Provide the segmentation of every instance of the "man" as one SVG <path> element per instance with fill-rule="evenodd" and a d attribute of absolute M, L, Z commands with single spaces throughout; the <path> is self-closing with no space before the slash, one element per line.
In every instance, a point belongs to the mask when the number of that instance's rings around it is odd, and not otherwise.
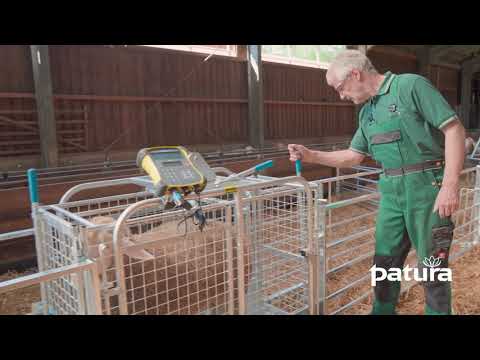
<path fill-rule="evenodd" d="M 359 125 L 348 150 L 330 152 L 312 151 L 301 145 L 289 144 L 290 161 L 300 159 L 306 162 L 342 168 L 360 164 L 366 155 L 370 155 L 381 164 L 384 171 L 380 176 L 379 187 L 381 198 L 376 224 L 374 265 L 387 270 L 391 268 L 402 268 L 412 243 L 416 251 L 420 269 L 425 266 L 421 261 L 432 256 L 442 259 L 440 267 L 448 267 L 448 259 L 454 227 L 450 217 L 459 207 L 459 175 L 463 168 L 465 144 L 465 130 L 452 108 L 426 78 L 413 74 L 396 75 L 390 72 L 379 74 L 365 55 L 355 50 L 346 50 L 335 58 L 326 74 L 327 83 L 337 91 L 342 99 L 347 99 L 356 104 L 365 103 L 359 114 Z M 423 282 L 426 297 L 425 314 L 451 314 L 451 283 L 436 280 Z M 374 289 L 375 297 L 372 314 L 394 314 L 400 291 L 400 282 L 384 280 L 378 282 Z"/>

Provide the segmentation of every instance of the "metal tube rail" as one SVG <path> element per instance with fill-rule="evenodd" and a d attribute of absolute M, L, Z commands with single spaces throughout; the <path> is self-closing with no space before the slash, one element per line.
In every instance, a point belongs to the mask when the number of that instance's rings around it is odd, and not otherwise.
<path fill-rule="evenodd" d="M 68 202 L 71 197 L 77 193 L 84 190 L 105 187 L 109 186 L 124 185 L 134 185 L 141 186 L 139 181 L 139 177 L 129 177 L 131 178 L 117 179 L 105 180 L 85 183 L 77 185 L 71 188 L 64 194 L 60 200 L 60 204 Z M 233 173 L 225 167 L 221 167 L 211 169 L 216 172 L 229 174 Z M 145 181 L 148 182 L 148 178 L 149 177 L 145 176 Z"/>
<path fill-rule="evenodd" d="M 349 199 L 327 204 L 327 210 L 329 210 L 347 206 L 350 205 L 370 200 L 379 199 L 380 197 L 380 193 L 370 193 L 372 194 L 368 194 L 360 196 L 355 198 Z"/>
<path fill-rule="evenodd" d="M 139 197 L 150 196 L 153 194 L 147 191 L 143 191 L 141 192 L 131 193 L 118 195 L 108 196 L 107 197 L 95 198 L 96 203 L 97 202 L 104 202 L 120 200 L 127 198 Z M 61 205 L 68 205 L 69 208 L 90 205 L 92 201 L 91 199 L 86 199 L 84 200 L 80 200 L 69 202 L 65 202 L 59 204 Z"/>
<path fill-rule="evenodd" d="M 355 217 L 349 218 L 350 219 L 340 221 L 332 224 L 327 227 L 327 229 L 336 228 L 334 227 L 340 226 L 345 224 L 350 223 L 354 221 L 359 220 L 366 217 L 374 215 L 379 212 L 377 211 L 379 210 L 375 210 L 365 214 L 359 215 Z"/>
<path fill-rule="evenodd" d="M 334 268 L 327 271 L 327 275 L 328 274 L 334 273 L 344 268 L 352 265 L 358 262 L 360 262 L 374 255 L 374 253 L 376 252 L 372 251 L 363 256 L 356 258 Z"/>
<path fill-rule="evenodd" d="M 42 282 L 54 280 L 60 277 L 65 276 L 82 271 L 87 270 L 96 271 L 96 263 L 88 259 L 83 262 L 45 271 L 38 273 L 21 277 L 16 279 L 8 280 L 0 283 L 0 294 L 15 290 L 21 289 L 27 287 L 38 284 Z"/>
<path fill-rule="evenodd" d="M 54 210 L 78 222 L 79 223 L 88 227 L 96 225 L 74 213 L 72 213 L 62 208 L 55 205 L 50 205 L 46 208 Z"/>
<path fill-rule="evenodd" d="M 373 231 L 375 231 L 375 227 L 373 227 L 362 231 L 363 232 L 356 233 L 339 239 L 331 242 L 327 243 L 327 249 L 329 249 L 345 242 L 349 241 L 354 240 L 362 236 L 364 236 Z"/>
<path fill-rule="evenodd" d="M 246 150 L 240 151 L 223 152 L 215 151 L 217 152 L 202 153 L 203 157 L 211 163 L 221 163 L 225 162 L 249 160 L 257 159 L 259 155 L 264 157 L 267 156 L 280 156 L 288 152 L 288 149 L 280 150 L 273 146 L 271 147 L 265 148 L 261 151 L 250 151 Z M 101 169 L 105 169 L 105 162 L 99 162 L 91 164 L 84 164 L 50 168 L 45 168 L 37 169 L 39 175 L 47 175 L 42 178 L 48 178 L 52 174 L 59 174 L 71 172 L 84 171 L 88 170 L 92 171 Z M 107 162 L 110 164 L 110 168 L 121 167 L 136 166 L 136 160 L 121 160 L 123 161 Z M 332 147 L 338 145 L 343 145 L 347 146 L 349 142 L 336 142 L 338 143 L 311 144 L 307 145 L 312 148 L 319 148 Z M 20 178 L 24 177 L 24 171 L 6 171 L 14 178 Z M 62 177 L 64 178 L 77 175 L 67 175 Z M 130 170 L 134 170 L 132 169 L 125 169 L 125 171 Z M 57 178 L 53 176 L 52 179 Z"/>
<path fill-rule="evenodd" d="M 330 182 L 339 181 L 343 180 L 356 178 L 364 176 L 374 175 L 380 173 L 380 171 L 368 171 L 364 172 L 344 175 L 337 177 L 332 177 L 313 181 L 313 183 L 318 184 L 322 184 Z"/>
<path fill-rule="evenodd" d="M 330 294 L 326 297 L 326 300 L 329 300 L 341 294 L 351 288 L 364 281 L 370 277 L 372 275 L 370 274 L 366 274 L 360 278 L 350 283 L 344 287 Z"/>
<path fill-rule="evenodd" d="M 347 249 L 339 252 L 327 258 L 330 260 L 332 260 L 339 257 L 340 256 L 347 254 L 362 247 L 366 245 L 370 245 L 375 244 L 375 239 L 360 244 Z"/>
<path fill-rule="evenodd" d="M 132 178 L 117 179 L 105 180 L 85 183 L 76 185 L 68 190 L 62 197 L 59 202 L 60 204 L 68 202 L 68 201 L 72 196 L 81 191 L 89 189 L 93 189 L 98 188 L 110 186 L 123 185 L 131 184 L 138 185 L 134 181 L 135 177 L 130 177 Z"/>
<path fill-rule="evenodd" d="M 21 238 L 34 235 L 34 228 L 29 228 L 31 229 L 27 229 L 16 231 L 0 234 L 0 242 L 15 239 Z"/>
<path fill-rule="evenodd" d="M 335 315 L 341 312 L 342 312 L 352 306 L 361 301 L 369 296 L 374 292 L 371 289 L 369 290 L 357 298 L 351 301 L 345 305 L 331 313 L 330 315 Z"/>

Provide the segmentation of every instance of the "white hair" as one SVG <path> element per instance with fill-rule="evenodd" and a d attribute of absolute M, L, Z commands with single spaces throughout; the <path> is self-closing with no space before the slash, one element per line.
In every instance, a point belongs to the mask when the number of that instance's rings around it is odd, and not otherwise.
<path fill-rule="evenodd" d="M 335 57 L 331 63 L 329 71 L 333 70 L 336 74 L 339 80 L 343 80 L 352 70 L 356 69 L 360 71 L 372 73 L 377 73 L 377 71 L 371 62 L 366 55 L 361 52 L 357 50 L 344 50 Z"/>

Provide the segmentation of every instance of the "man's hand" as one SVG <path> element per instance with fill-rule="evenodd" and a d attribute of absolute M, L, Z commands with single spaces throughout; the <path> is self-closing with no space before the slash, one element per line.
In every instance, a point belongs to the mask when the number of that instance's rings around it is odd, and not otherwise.
<path fill-rule="evenodd" d="M 308 149 L 302 145 L 292 144 L 288 144 L 288 148 L 290 155 L 290 161 L 294 162 L 297 160 L 301 160 L 308 163 L 313 161 L 312 160 L 312 151 Z"/>
<path fill-rule="evenodd" d="M 434 206 L 433 212 L 438 211 L 440 218 L 444 218 L 453 215 L 459 206 L 459 188 L 458 184 L 444 184 L 441 188 L 436 199 Z"/>
<path fill-rule="evenodd" d="M 443 128 L 442 131 L 445 135 L 445 160 L 446 164 L 443 179 L 443 183 L 434 205 L 434 212 L 438 210 L 439 217 L 443 218 L 451 216 L 459 208 L 459 180 L 460 174 L 463 168 L 465 155 L 465 129 L 458 118 Z"/>

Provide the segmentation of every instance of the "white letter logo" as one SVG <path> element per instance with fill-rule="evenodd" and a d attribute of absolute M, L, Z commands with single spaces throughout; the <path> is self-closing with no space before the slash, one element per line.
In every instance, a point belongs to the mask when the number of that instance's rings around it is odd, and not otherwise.
<path fill-rule="evenodd" d="M 376 286 L 376 281 L 380 281 L 386 279 L 387 275 L 387 271 L 385 269 L 377 267 L 375 265 L 370 269 L 371 275 L 371 284 L 372 286 Z M 380 276 L 382 277 L 377 279 L 376 272 L 379 271 L 382 276 Z"/>

